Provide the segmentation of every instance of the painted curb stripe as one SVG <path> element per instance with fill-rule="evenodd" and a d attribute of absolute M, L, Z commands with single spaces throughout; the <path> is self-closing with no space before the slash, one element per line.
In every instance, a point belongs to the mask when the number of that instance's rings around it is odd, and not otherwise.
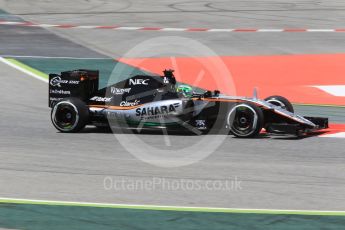
<path fill-rule="evenodd" d="M 278 215 L 276 214 L 289 215 L 306 215 L 329 216 L 345 216 L 345 211 L 329 211 L 307 210 L 292 210 L 258 209 L 249 209 L 223 208 L 201 207 L 195 207 L 173 206 L 147 205 L 118 204 L 102 203 L 80 202 L 59 201 L 41 200 L 22 199 L 4 198 L 0 198 L 0 203 L 7 204 L 19 204 L 42 205 L 67 206 L 84 207 L 112 208 L 125 209 L 151 210 L 162 211 L 176 211 L 199 212 L 206 212 L 225 213 L 264 214 L 271 214 Z"/>
<path fill-rule="evenodd" d="M 345 138 L 345 132 L 337 132 L 339 133 L 327 134 L 321 135 L 318 137 L 322 137 L 335 138 Z"/>
<path fill-rule="evenodd" d="M 334 96 L 341 97 L 345 97 L 345 85 L 318 85 L 314 86 L 311 86 L 317 88 L 325 92 Z"/>
<path fill-rule="evenodd" d="M 48 75 L 38 70 L 24 64 L 14 59 L 10 58 L 6 58 L 0 57 L 0 62 L 4 63 L 26 74 L 37 79 L 38 79 L 47 83 L 49 78 Z"/>
<path fill-rule="evenodd" d="M 311 28 L 259 28 L 203 28 L 175 28 L 153 27 L 132 27 L 120 26 L 98 25 L 84 25 L 62 24 L 37 24 L 29 22 L 2 21 L 0 21 L 0 25 L 17 26 L 21 26 L 49 28 L 55 28 L 70 29 L 74 28 L 81 29 L 99 29 L 122 30 L 127 30 L 150 31 L 163 31 L 196 32 L 242 32 L 246 33 L 259 32 L 270 32 L 268 33 L 276 32 L 280 32 L 303 33 L 307 32 L 316 33 L 345 32 L 345 29 L 341 28 L 323 28 L 319 29 Z"/>

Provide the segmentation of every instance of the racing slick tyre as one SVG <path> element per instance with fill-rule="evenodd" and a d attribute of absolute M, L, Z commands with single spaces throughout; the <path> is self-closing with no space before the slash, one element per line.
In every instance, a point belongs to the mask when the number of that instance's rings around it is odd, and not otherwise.
<path fill-rule="evenodd" d="M 247 138 L 254 137 L 258 136 L 264 125 L 264 116 L 263 112 L 259 107 L 254 104 L 248 103 L 240 103 L 242 104 L 237 104 L 233 106 L 230 110 L 228 114 L 227 121 L 227 126 L 232 134 L 237 137 L 243 138 Z"/>
<path fill-rule="evenodd" d="M 294 109 L 292 104 L 291 104 L 289 100 L 284 97 L 275 95 L 276 96 L 271 96 L 265 99 L 264 100 L 269 103 L 280 107 L 292 113 L 294 113 Z"/>
<path fill-rule="evenodd" d="M 51 119 L 53 124 L 55 128 L 61 132 L 70 133 L 77 132 L 84 128 L 87 123 L 89 119 L 89 110 L 86 104 L 81 100 L 77 98 L 66 98 L 56 103 L 53 107 L 51 113 Z"/>

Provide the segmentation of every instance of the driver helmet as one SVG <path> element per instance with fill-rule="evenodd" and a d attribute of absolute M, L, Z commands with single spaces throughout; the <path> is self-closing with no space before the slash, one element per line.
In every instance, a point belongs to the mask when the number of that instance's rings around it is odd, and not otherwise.
<path fill-rule="evenodd" d="M 179 85 L 177 88 L 177 92 L 180 93 L 181 93 L 186 97 L 191 97 L 193 94 L 193 88 L 191 86 L 185 85 Z"/>

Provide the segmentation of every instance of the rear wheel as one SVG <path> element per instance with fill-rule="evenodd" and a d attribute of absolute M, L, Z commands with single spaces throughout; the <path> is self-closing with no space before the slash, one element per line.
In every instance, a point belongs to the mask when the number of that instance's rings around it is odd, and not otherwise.
<path fill-rule="evenodd" d="M 61 132 L 70 133 L 77 132 L 84 128 L 87 123 L 89 119 L 89 110 L 87 106 L 84 102 L 77 98 L 66 98 L 56 103 L 53 107 L 51 113 L 51 119 L 53 124 L 55 128 Z"/>
<path fill-rule="evenodd" d="M 292 104 L 291 104 L 289 100 L 284 97 L 280 96 L 271 96 L 267 98 L 266 97 L 265 101 L 276 106 L 278 106 L 292 113 L 294 113 L 294 109 Z"/>
<path fill-rule="evenodd" d="M 236 105 L 231 108 L 228 114 L 227 122 L 227 126 L 229 127 L 231 133 L 237 137 L 246 138 L 258 136 L 263 127 L 264 123 L 264 116 L 262 111 L 259 107 L 254 104 L 248 103 L 242 103 Z"/>

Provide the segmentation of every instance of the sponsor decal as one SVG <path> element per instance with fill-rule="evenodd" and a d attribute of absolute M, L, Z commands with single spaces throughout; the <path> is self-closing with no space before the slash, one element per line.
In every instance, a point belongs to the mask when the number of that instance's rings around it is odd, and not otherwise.
<path fill-rule="evenodd" d="M 76 80 L 70 80 L 69 79 L 68 84 L 79 84 L 80 81 Z"/>
<path fill-rule="evenodd" d="M 136 110 L 136 116 L 138 116 L 148 118 L 155 118 L 165 116 L 174 112 L 176 112 L 176 109 L 179 105 L 179 103 L 174 103 L 174 104 L 158 106 L 154 107 L 150 107 L 138 108 Z"/>
<path fill-rule="evenodd" d="M 64 98 L 62 98 L 50 97 L 49 100 L 52 101 L 58 101 L 62 99 Z"/>
<path fill-rule="evenodd" d="M 61 79 L 60 75 L 55 77 L 50 80 L 50 85 L 55 87 L 58 86 L 56 87 L 61 87 L 61 84 L 75 84 L 73 85 L 79 84 L 79 81 L 75 80 L 67 80 Z"/>
<path fill-rule="evenodd" d="M 55 86 L 61 87 L 62 82 L 63 83 L 67 83 L 69 81 L 67 80 L 62 80 L 61 77 L 57 76 L 58 77 L 55 77 L 50 80 L 50 85 Z"/>
<path fill-rule="evenodd" d="M 124 101 L 123 100 L 120 104 L 120 106 L 134 106 L 138 105 L 140 101 L 138 100 L 136 100 L 132 102 Z"/>
<path fill-rule="evenodd" d="M 125 93 L 129 93 L 131 90 L 131 88 L 121 88 L 111 87 L 111 94 L 116 95 L 123 95 Z"/>
<path fill-rule="evenodd" d="M 104 102 L 110 102 L 111 101 L 111 97 L 103 97 L 95 96 L 90 99 L 91 101 Z"/>
<path fill-rule="evenodd" d="M 148 85 L 148 81 L 151 79 L 129 79 L 129 85 Z"/>
<path fill-rule="evenodd" d="M 52 94 L 58 94 L 69 95 L 72 93 L 70 91 L 62 90 L 54 89 L 52 89 L 48 92 Z"/>

